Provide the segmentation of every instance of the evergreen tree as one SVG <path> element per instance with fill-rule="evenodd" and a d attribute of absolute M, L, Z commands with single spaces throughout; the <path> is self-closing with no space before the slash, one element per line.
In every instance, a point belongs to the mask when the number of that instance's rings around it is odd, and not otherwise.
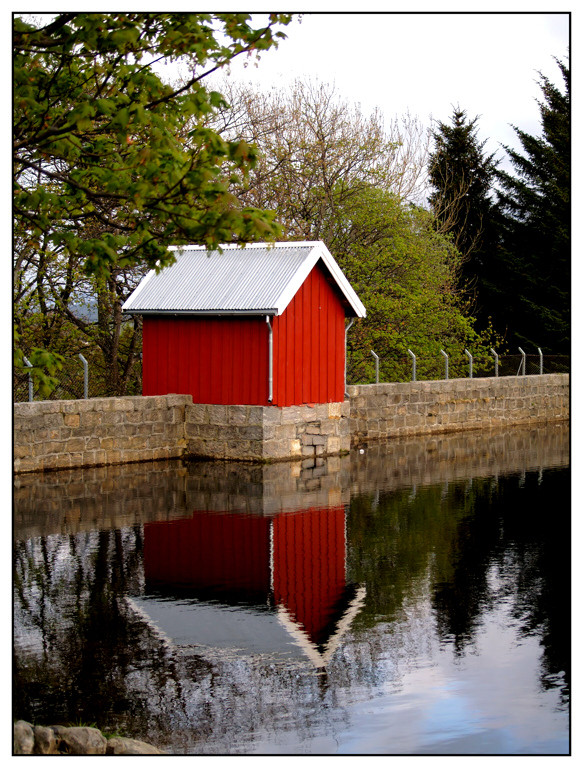
<path fill-rule="evenodd" d="M 495 208 L 491 196 L 491 191 L 497 164 L 493 154 L 485 154 L 485 142 L 479 142 L 477 135 L 477 117 L 469 121 L 465 112 L 458 107 L 453 112 L 450 125 L 439 122 L 433 133 L 434 149 L 429 158 L 429 181 L 434 190 L 429 197 L 430 205 L 442 231 L 450 234 L 463 259 L 461 277 L 465 288 L 470 289 L 476 299 L 475 314 L 485 321 L 491 312 L 483 292 L 483 283 L 486 278 L 495 240 Z"/>
<path fill-rule="evenodd" d="M 504 215 L 499 290 L 500 301 L 497 319 L 508 327 L 509 339 L 521 345 L 526 344 L 543 348 L 550 352 L 564 354 L 569 352 L 570 280 L 570 75 L 568 66 L 557 60 L 564 86 L 562 91 L 541 73 L 540 82 L 543 98 L 539 101 L 542 131 L 540 136 L 533 136 L 514 127 L 522 147 L 523 153 L 504 147 L 515 169 L 515 176 L 501 171 L 498 175 L 501 187 L 499 198 Z"/>

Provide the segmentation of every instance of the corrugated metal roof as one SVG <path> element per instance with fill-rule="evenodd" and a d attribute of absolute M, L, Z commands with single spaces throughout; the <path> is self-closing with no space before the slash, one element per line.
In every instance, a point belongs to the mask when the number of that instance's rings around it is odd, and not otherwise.
<path fill-rule="evenodd" d="M 336 263 L 323 244 L 318 242 L 300 243 L 252 244 L 243 248 L 231 245 L 222 246 L 223 251 L 209 251 L 201 247 L 191 246 L 176 249 L 176 262 L 158 273 L 153 270 L 145 277 L 123 306 L 123 311 L 141 314 L 150 313 L 167 313 L 281 314 L 319 258 L 323 258 L 335 280 L 358 316 L 364 316 L 364 308 Z"/>

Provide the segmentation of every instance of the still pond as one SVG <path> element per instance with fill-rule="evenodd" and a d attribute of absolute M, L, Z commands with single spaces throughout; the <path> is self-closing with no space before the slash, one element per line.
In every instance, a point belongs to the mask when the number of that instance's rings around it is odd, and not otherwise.
<path fill-rule="evenodd" d="M 389 441 L 355 449 L 350 456 L 264 466 L 219 462 L 142 464 L 17 476 L 14 494 L 14 645 L 13 717 L 38 724 L 95 724 L 100 729 L 145 740 L 172 754 L 567 754 L 569 750 L 570 644 L 570 498 L 568 426 L 558 426 Z"/>

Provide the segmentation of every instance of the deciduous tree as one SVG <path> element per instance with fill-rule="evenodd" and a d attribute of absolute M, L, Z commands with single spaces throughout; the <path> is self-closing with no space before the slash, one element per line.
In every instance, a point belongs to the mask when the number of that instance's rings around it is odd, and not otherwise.
<path fill-rule="evenodd" d="M 101 278 L 134 265 L 163 266 L 172 260 L 167 245 L 189 242 L 215 246 L 222 242 L 273 238 L 279 231 L 271 212 L 240 204 L 229 188 L 242 180 L 257 159 L 254 149 L 244 141 L 228 141 L 202 122 L 212 110 L 225 105 L 221 94 L 205 86 L 205 78 L 238 56 L 269 49 L 285 34 L 278 28 L 290 22 L 290 14 L 272 13 L 264 26 L 257 26 L 247 13 L 63 13 L 35 21 L 17 16 L 14 21 L 14 206 L 16 243 L 15 270 L 17 274 L 32 260 L 42 269 L 42 261 L 82 264 L 85 271 Z M 191 76 L 179 87 L 171 86 L 157 74 L 156 66 L 180 59 L 188 64 Z M 185 122 L 191 123 L 188 138 L 180 134 Z"/>
<path fill-rule="evenodd" d="M 239 87 L 224 91 L 231 108 L 225 115 L 222 129 L 257 144 L 259 159 L 240 195 L 251 204 L 274 208 L 287 238 L 302 240 L 324 240 L 367 308 L 367 318 L 352 328 L 348 336 L 349 350 L 348 380 L 369 380 L 375 371 L 371 349 L 382 358 L 381 375 L 386 380 L 409 379 L 411 372 L 410 347 L 418 357 L 419 376 L 443 376 L 442 348 L 452 355 L 451 374 L 468 369 L 463 349 L 470 346 L 477 358 L 484 352 L 487 330 L 482 337 L 475 332 L 464 294 L 459 288 L 461 262 L 459 253 L 449 237 L 440 232 L 431 213 L 410 201 L 422 196 L 429 135 L 413 118 L 395 119 L 387 130 L 379 114 L 363 115 L 358 106 L 345 103 L 330 85 L 297 81 L 290 90 L 267 94 Z"/>

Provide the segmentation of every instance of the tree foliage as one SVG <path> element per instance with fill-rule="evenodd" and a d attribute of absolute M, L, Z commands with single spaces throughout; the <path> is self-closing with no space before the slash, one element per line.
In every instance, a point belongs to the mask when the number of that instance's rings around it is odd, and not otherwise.
<path fill-rule="evenodd" d="M 63 13 L 34 22 L 18 16 L 14 21 L 14 160 L 15 272 L 18 291 L 29 285 L 29 293 L 19 295 L 18 316 L 25 305 L 47 318 L 49 312 L 65 311 L 72 276 L 81 270 L 101 281 L 139 264 L 160 267 L 172 262 L 168 244 L 199 243 L 215 246 L 223 242 L 274 238 L 279 232 L 272 212 L 241 205 L 230 189 L 235 182 L 240 184 L 257 159 L 255 151 L 246 141 L 227 141 L 204 123 L 210 112 L 224 106 L 223 96 L 205 86 L 205 78 L 237 56 L 267 50 L 285 35 L 277 28 L 290 22 L 290 14 L 270 13 L 267 25 L 257 27 L 246 13 L 195 14 L 191 13 Z M 187 63 L 191 76 L 178 87 L 167 84 L 158 73 L 161 64 L 179 60 Z M 54 276 L 52 296 L 48 291 L 50 266 L 59 263 L 64 271 Z M 188 121 L 190 129 L 186 137 L 181 130 Z"/>
<path fill-rule="evenodd" d="M 350 331 L 348 347 L 350 381 L 372 381 L 374 363 L 371 350 L 380 356 L 380 380 L 397 381 L 411 378 L 411 359 L 407 350 L 414 351 L 418 378 L 442 378 L 444 363 L 441 349 L 450 357 L 449 375 L 467 376 L 467 358 L 463 350 L 470 348 L 477 366 L 488 365 L 489 347 L 499 342 L 490 328 L 480 334 L 476 332 L 465 294 L 459 288 L 461 257 L 449 238 L 436 231 L 434 218 L 431 213 L 417 206 L 405 204 L 389 192 L 369 187 L 355 196 L 342 211 L 344 226 L 344 242 L 335 244 L 335 254 L 342 268 L 367 309 L 367 318 Z"/>
<path fill-rule="evenodd" d="M 419 376 L 443 376 L 442 348 L 453 355 L 451 373 L 467 371 L 466 346 L 482 358 L 492 341 L 489 329 L 481 337 L 474 331 L 465 297 L 458 287 L 462 260 L 450 237 L 439 231 L 433 215 L 412 202 L 423 195 L 428 156 L 429 134 L 409 115 L 386 128 L 378 113 L 364 116 L 358 106 L 344 103 L 329 85 L 298 81 L 287 91 L 267 94 L 244 88 L 224 89 L 232 109 L 225 114 L 222 130 L 256 143 L 260 157 L 239 195 L 249 203 L 274 209 L 288 239 L 324 241 L 367 308 L 367 317 L 348 332 L 348 381 L 367 381 L 375 374 L 371 349 L 381 357 L 381 375 L 384 380 L 403 380 L 411 376 L 410 347 L 419 358 Z"/>
<path fill-rule="evenodd" d="M 562 90 L 541 73 L 540 83 L 543 99 L 539 102 L 542 134 L 536 137 L 514 127 L 522 147 L 521 152 L 505 147 L 515 170 L 514 175 L 502 171 L 498 175 L 501 187 L 500 202 L 504 214 L 501 255 L 499 261 L 497 288 L 498 301 L 497 322 L 505 326 L 517 343 L 543 347 L 556 353 L 568 353 L 570 342 L 570 240 L 571 220 L 570 197 L 571 136 L 570 115 L 570 71 L 568 65 L 557 60 L 563 83 Z"/>
<path fill-rule="evenodd" d="M 441 231 L 450 235 L 463 258 L 462 279 L 477 298 L 475 308 L 481 316 L 488 314 L 488 303 L 484 306 L 483 286 L 495 248 L 496 228 L 496 214 L 492 193 L 497 163 L 493 154 L 485 154 L 485 142 L 479 142 L 477 134 L 477 117 L 469 121 L 466 112 L 457 107 L 453 112 L 450 125 L 439 122 L 433 132 L 434 148 L 429 159 L 429 179 L 432 189 L 429 201 Z"/>

